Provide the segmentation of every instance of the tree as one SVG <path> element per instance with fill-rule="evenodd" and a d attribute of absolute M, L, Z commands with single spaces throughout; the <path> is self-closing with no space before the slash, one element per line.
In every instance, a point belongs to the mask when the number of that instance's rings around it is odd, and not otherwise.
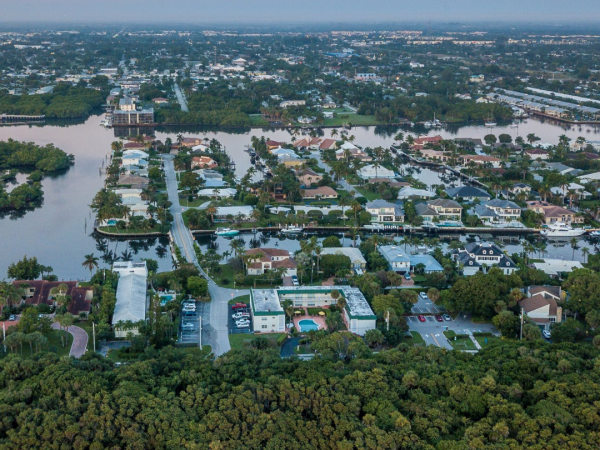
<path fill-rule="evenodd" d="M 383 344 L 385 338 L 383 334 L 380 330 L 376 329 L 370 329 L 372 330 L 368 330 L 365 334 L 365 341 L 369 347 L 373 348 Z"/>
<path fill-rule="evenodd" d="M 486 134 L 488 135 L 484 136 L 484 141 L 487 145 L 491 145 L 496 143 L 497 141 L 497 139 L 495 135 L 491 134 Z"/>
<path fill-rule="evenodd" d="M 338 237 L 333 235 L 329 236 L 323 240 L 322 244 L 323 248 L 335 248 L 340 247 L 342 246 L 340 241 Z"/>
<path fill-rule="evenodd" d="M 552 338 L 553 342 L 559 343 L 564 342 L 575 342 L 582 330 L 580 323 L 578 321 L 571 318 L 569 318 L 564 321 L 560 323 L 554 324 L 552 328 Z"/>
<path fill-rule="evenodd" d="M 572 312 L 584 315 L 593 310 L 600 310 L 600 274 L 587 269 L 578 269 L 570 273 L 566 281 L 564 282 L 563 287 L 570 294 L 566 305 L 568 310 Z"/>
<path fill-rule="evenodd" d="M 86 267 L 90 272 L 90 276 L 91 275 L 94 268 L 98 269 L 98 263 L 99 259 L 92 253 L 93 254 L 88 254 L 84 256 L 85 260 L 82 264 L 82 266 Z"/>
<path fill-rule="evenodd" d="M 435 303 L 440 297 L 440 291 L 434 287 L 431 287 L 427 292 L 428 297 L 432 300 L 431 301 Z"/>
<path fill-rule="evenodd" d="M 208 292 L 208 284 L 207 280 L 199 276 L 192 276 L 187 279 L 187 290 L 194 298 L 198 299 L 205 296 Z"/>
<path fill-rule="evenodd" d="M 497 315 L 493 317 L 492 321 L 495 327 L 501 332 L 502 336 L 512 339 L 514 339 L 518 337 L 520 326 L 520 321 L 518 316 L 517 316 L 511 311 L 504 310 Z"/>
<path fill-rule="evenodd" d="M 38 262 L 36 257 L 29 258 L 25 255 L 22 260 L 21 260 L 16 263 L 11 263 L 8 269 L 7 274 L 8 278 L 11 278 L 17 280 L 34 280 L 40 277 L 41 271 L 41 266 Z"/>
<path fill-rule="evenodd" d="M 531 323 L 528 323 L 523 325 L 523 337 L 528 340 L 537 340 L 542 338 L 540 337 L 542 337 L 540 328 L 536 325 Z"/>

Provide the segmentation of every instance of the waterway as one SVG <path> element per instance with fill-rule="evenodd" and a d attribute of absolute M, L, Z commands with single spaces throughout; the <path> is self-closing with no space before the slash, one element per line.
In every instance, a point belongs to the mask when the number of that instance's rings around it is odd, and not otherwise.
<path fill-rule="evenodd" d="M 0 127 L 0 140 L 12 139 L 35 142 L 40 145 L 51 143 L 75 156 L 75 165 L 63 174 L 43 179 L 44 201 L 43 206 L 20 217 L 0 219 L 0 280 L 4 277 L 10 263 L 27 256 L 36 256 L 41 264 L 53 266 L 55 275 L 62 279 L 86 279 L 90 274 L 82 265 L 84 254 L 93 253 L 98 257 L 111 252 L 119 255 L 125 251 L 132 251 L 134 259 L 151 258 L 158 260 L 160 270 L 168 270 L 172 265 L 165 239 L 125 241 L 111 239 L 100 242 L 92 236 L 93 218 L 89 206 L 96 192 L 102 188 L 104 176 L 99 170 L 106 161 L 117 131 L 100 127 L 101 116 L 94 116 L 83 122 Z M 508 133 L 514 137 L 534 133 L 541 138 L 542 143 L 556 143 L 562 133 L 574 139 L 581 135 L 591 140 L 599 140 L 600 129 L 584 126 L 580 130 L 575 126 L 567 126 L 530 118 L 521 122 L 518 128 L 509 127 L 509 123 L 490 129 L 482 125 L 452 126 L 439 130 L 375 127 L 358 127 L 348 131 L 354 136 L 356 144 L 363 147 L 390 146 L 397 131 L 413 134 L 439 134 L 446 138 L 466 137 L 481 138 L 491 132 L 495 134 Z M 174 142 L 179 132 L 186 135 L 219 140 L 236 163 L 236 173 L 241 177 L 251 165 L 249 155 L 243 151 L 252 136 L 263 136 L 280 141 L 291 141 L 292 131 L 283 129 L 265 129 L 213 131 L 196 128 L 163 128 L 156 129 L 157 138 L 163 140 L 170 136 Z M 567 243 L 565 247 L 549 245 L 546 256 L 571 259 L 572 250 Z M 438 183 L 436 173 L 425 168 L 413 175 L 429 185 Z M 287 239 L 279 243 L 280 248 L 299 249 L 298 241 Z M 272 236 L 262 245 L 273 246 L 278 238 Z M 100 262 L 101 267 L 109 267 L 108 259 Z M 582 259 L 580 251 L 576 251 L 575 259 Z M 328 137 L 331 130 L 325 129 L 322 134 Z M 219 248 L 225 250 L 228 244 L 224 242 Z M 351 245 L 351 239 L 346 238 L 346 245 Z M 248 241 L 251 236 L 243 235 Z"/>

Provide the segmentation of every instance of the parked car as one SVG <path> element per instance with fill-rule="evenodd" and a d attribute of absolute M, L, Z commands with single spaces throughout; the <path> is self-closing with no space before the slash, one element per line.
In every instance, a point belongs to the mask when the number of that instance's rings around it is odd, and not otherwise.
<path fill-rule="evenodd" d="M 404 278 L 407 280 L 411 280 L 411 277 L 409 273 L 407 271 L 404 275 Z"/>
<path fill-rule="evenodd" d="M 235 310 L 248 307 L 247 306 L 247 304 L 243 303 L 237 303 L 233 305 L 232 304 L 232 309 Z"/>
<path fill-rule="evenodd" d="M 241 324 L 237 325 L 236 323 L 236 327 L 240 329 L 245 328 L 249 328 L 250 326 L 250 324 L 248 323 L 244 324 Z"/>
<path fill-rule="evenodd" d="M 248 319 L 240 319 L 235 321 L 236 325 L 246 323 L 250 323 L 250 320 Z"/>
<path fill-rule="evenodd" d="M 543 330 L 542 333 L 542 334 L 545 339 L 550 339 L 551 337 L 551 332 L 547 330 Z"/>
<path fill-rule="evenodd" d="M 192 323 L 183 323 L 182 325 L 182 329 L 187 330 L 194 330 L 194 324 Z"/>
<path fill-rule="evenodd" d="M 419 315 L 418 318 L 419 321 L 422 322 L 426 322 L 426 320 L 425 316 L 421 315 Z"/>
<path fill-rule="evenodd" d="M 299 281 L 297 276 L 295 275 L 294 275 L 291 277 L 293 285 L 295 286 L 299 286 Z"/>
<path fill-rule="evenodd" d="M 443 317 L 445 321 L 451 321 L 452 319 L 450 315 L 446 314 L 444 314 Z"/>
<path fill-rule="evenodd" d="M 436 315 L 435 317 L 438 322 L 443 322 L 444 320 L 444 318 L 440 315 Z"/>
<path fill-rule="evenodd" d="M 250 317 L 250 315 L 251 314 L 247 313 L 238 312 L 232 315 L 233 320 L 234 319 L 239 319 L 245 317 Z"/>
<path fill-rule="evenodd" d="M 16 316 L 14 315 L 10 315 L 8 320 L 11 321 L 16 321 Z"/>
<path fill-rule="evenodd" d="M 423 300 L 429 300 L 429 298 L 427 294 L 428 293 L 423 292 L 420 292 L 419 294 L 419 298 Z"/>

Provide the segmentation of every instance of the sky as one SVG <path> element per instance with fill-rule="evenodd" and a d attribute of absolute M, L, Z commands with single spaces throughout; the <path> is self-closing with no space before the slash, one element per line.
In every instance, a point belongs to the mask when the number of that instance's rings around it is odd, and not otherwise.
<path fill-rule="evenodd" d="M 594 0 L 209 0 L 0 0 L 0 23 L 25 23 L 56 22 L 86 24 L 90 23 L 111 23 L 120 24 L 135 23 L 170 24 L 181 23 L 203 25 L 211 23 L 257 25 L 271 24 L 277 27 L 303 23 L 403 23 L 419 21 L 446 22 L 452 21 L 467 22 L 551 22 L 558 25 L 574 22 L 597 22 L 600 17 L 600 0 Z"/>

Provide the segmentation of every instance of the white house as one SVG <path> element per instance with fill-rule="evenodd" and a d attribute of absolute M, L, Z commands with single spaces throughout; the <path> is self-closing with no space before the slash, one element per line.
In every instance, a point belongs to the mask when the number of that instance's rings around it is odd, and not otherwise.
<path fill-rule="evenodd" d="M 482 243 L 474 242 L 472 243 L 467 243 L 463 249 L 458 249 L 454 251 L 452 256 L 455 261 L 463 266 L 463 272 L 465 276 L 473 275 L 480 271 L 486 271 L 486 267 L 496 266 L 501 269 L 504 274 L 508 275 L 518 270 L 516 264 L 507 256 L 503 252 L 496 244 L 490 243 Z"/>
<path fill-rule="evenodd" d="M 346 256 L 350 259 L 351 263 L 351 268 L 354 270 L 359 269 L 363 270 L 366 269 L 366 261 L 361 252 L 358 248 L 352 247 L 331 247 L 329 248 L 323 248 L 321 251 L 321 255 L 341 255 Z"/>
<path fill-rule="evenodd" d="M 372 222 L 404 222 L 404 212 L 401 206 L 396 204 L 391 203 L 384 200 L 379 199 L 367 203 L 365 206 L 366 211 L 370 213 L 372 217 Z"/>
<path fill-rule="evenodd" d="M 380 178 L 393 179 L 397 176 L 395 172 L 384 167 L 380 166 L 376 167 L 373 165 L 368 165 L 361 168 L 358 172 L 358 176 L 365 180 L 373 178 Z"/>
<path fill-rule="evenodd" d="M 147 303 L 147 271 L 146 264 L 143 260 L 142 262 L 117 262 L 113 264 L 113 270 L 119 274 L 119 278 L 117 286 L 116 301 L 113 315 L 112 322 L 116 337 L 126 337 L 129 332 L 135 335 L 139 334 L 138 325 L 146 319 Z"/>
<path fill-rule="evenodd" d="M 403 253 L 401 247 L 397 246 L 379 246 L 378 250 L 385 258 L 388 261 L 389 269 L 395 272 L 399 272 L 406 273 L 410 272 L 411 262 L 411 258 L 405 253 Z"/>
<path fill-rule="evenodd" d="M 148 153 L 140 150 L 127 150 L 123 152 L 121 160 L 121 165 L 139 165 L 141 161 L 147 161 L 149 157 Z"/>

